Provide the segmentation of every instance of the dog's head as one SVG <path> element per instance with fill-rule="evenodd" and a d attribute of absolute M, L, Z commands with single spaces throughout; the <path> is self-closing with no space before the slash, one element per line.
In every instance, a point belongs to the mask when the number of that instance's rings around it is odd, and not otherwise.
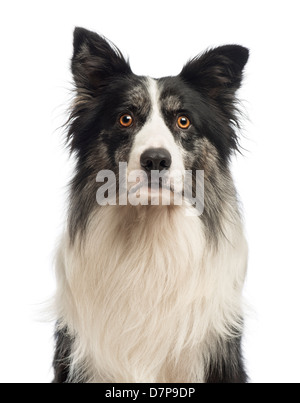
<path fill-rule="evenodd" d="M 159 192 L 166 188 L 172 191 L 181 191 L 186 171 L 204 170 L 206 178 L 214 180 L 217 166 L 226 172 L 230 155 L 239 146 L 235 128 L 238 124 L 236 113 L 236 101 L 235 94 L 241 83 L 243 69 L 248 59 L 248 49 L 237 45 L 228 45 L 209 50 L 188 62 L 178 76 L 155 79 L 135 75 L 117 47 L 95 33 L 76 27 L 74 34 L 74 52 L 72 60 L 72 69 L 77 93 L 70 119 L 69 140 L 72 149 L 78 156 L 78 173 L 74 183 L 78 190 L 82 181 L 95 182 L 96 175 L 101 170 L 112 170 L 117 176 L 117 184 L 119 179 L 120 162 L 126 163 L 127 170 L 128 192 L 133 192 L 147 190 L 151 183 L 159 183 Z M 140 172 L 138 179 L 134 180 L 131 172 Z M 147 182 L 154 170 L 157 175 Z M 81 189 L 86 185 L 82 182 Z"/>

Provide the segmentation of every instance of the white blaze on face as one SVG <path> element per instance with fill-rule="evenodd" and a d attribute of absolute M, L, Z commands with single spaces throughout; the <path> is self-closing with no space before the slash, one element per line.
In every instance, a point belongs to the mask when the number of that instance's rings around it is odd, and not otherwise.
<path fill-rule="evenodd" d="M 182 151 L 176 143 L 173 135 L 167 126 L 162 116 L 159 105 L 159 90 L 155 79 L 149 78 L 148 90 L 151 101 L 151 112 L 146 123 L 140 131 L 136 134 L 131 151 L 128 164 L 128 170 L 127 174 L 129 191 L 134 189 L 137 182 L 142 181 L 146 174 L 141 171 L 140 158 L 143 152 L 148 149 L 159 148 L 164 148 L 170 153 L 172 161 L 166 177 L 168 185 L 176 191 L 181 192 L 183 184 L 184 172 L 184 165 Z M 148 196 L 155 196 L 153 190 L 150 192 L 146 186 L 139 189 L 141 199 L 148 199 Z M 170 198 L 170 193 L 162 189 L 160 192 L 163 199 Z M 163 204 L 168 204 L 166 199 Z"/>

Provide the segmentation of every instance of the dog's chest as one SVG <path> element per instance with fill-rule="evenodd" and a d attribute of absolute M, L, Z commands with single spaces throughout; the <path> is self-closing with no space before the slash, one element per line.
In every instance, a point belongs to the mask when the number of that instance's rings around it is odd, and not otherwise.
<path fill-rule="evenodd" d="M 156 374 L 162 379 L 172 372 L 175 380 L 177 370 L 168 357 L 174 356 L 177 360 L 194 340 L 199 331 L 196 317 L 197 305 L 201 306 L 201 294 L 199 290 L 204 243 L 204 238 L 199 217 L 189 217 L 179 210 L 170 212 L 157 210 L 146 217 L 143 213 L 140 217 L 117 217 L 111 208 L 94 216 L 89 225 L 84 243 L 78 248 L 73 248 L 71 252 L 69 279 L 76 308 L 72 321 L 85 346 L 84 350 L 94 349 L 89 352 L 101 374 L 105 372 L 110 379 L 129 382 L 143 381 L 151 379 L 154 383 Z M 134 373 L 139 367 L 139 374 Z M 143 356 L 143 364 L 139 362 Z"/>

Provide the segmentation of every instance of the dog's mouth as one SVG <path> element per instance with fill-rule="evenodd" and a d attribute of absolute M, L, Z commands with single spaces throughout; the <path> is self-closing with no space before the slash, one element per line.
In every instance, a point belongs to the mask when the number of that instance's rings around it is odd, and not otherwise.
<path fill-rule="evenodd" d="M 149 177 L 148 181 L 140 181 L 132 186 L 129 190 L 128 194 L 132 194 L 136 193 L 141 190 L 146 190 L 151 193 L 158 193 L 163 190 L 170 191 L 168 192 L 174 193 L 174 187 L 170 181 L 171 180 L 164 180 L 163 178 L 159 178 L 159 180 L 152 180 Z"/>
<path fill-rule="evenodd" d="M 169 176 L 152 179 L 151 177 L 142 179 L 142 180 L 131 183 L 128 187 L 128 199 L 130 204 L 135 205 L 153 205 L 168 206 L 179 205 L 183 203 L 181 198 L 182 192 L 182 188 L 178 189 L 177 188 L 174 183 L 174 179 Z"/>

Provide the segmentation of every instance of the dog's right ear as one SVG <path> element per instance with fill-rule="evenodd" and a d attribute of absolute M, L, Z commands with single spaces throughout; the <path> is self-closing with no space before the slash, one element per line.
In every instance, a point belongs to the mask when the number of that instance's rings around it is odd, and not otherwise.
<path fill-rule="evenodd" d="M 197 56 L 185 65 L 180 75 L 185 81 L 191 84 L 197 89 L 203 93 L 205 93 L 213 99 L 218 100 L 224 105 L 224 99 L 228 101 L 229 99 L 233 100 L 236 90 L 240 87 L 242 80 L 244 67 L 248 60 L 249 55 L 249 51 L 247 48 L 237 45 L 225 45 L 209 50 L 202 54 Z"/>
<path fill-rule="evenodd" d="M 71 63 L 71 67 L 74 79 L 77 89 L 83 88 L 92 91 L 98 89 L 107 79 L 117 75 L 131 73 L 131 68 L 118 48 L 104 38 L 95 33 L 82 28 L 76 27 L 74 31 L 73 49 L 73 55 Z"/>

